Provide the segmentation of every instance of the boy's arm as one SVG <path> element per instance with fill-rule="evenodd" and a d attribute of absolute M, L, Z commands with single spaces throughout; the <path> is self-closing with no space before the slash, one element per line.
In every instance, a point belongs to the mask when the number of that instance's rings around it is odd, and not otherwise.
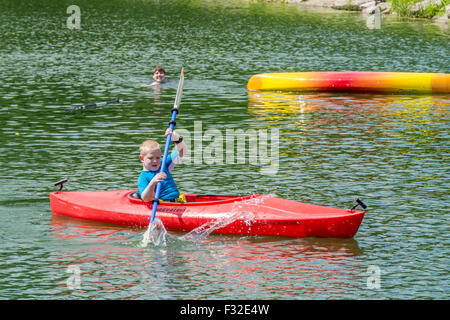
<path fill-rule="evenodd" d="M 154 179 L 152 179 L 144 190 L 141 194 L 141 199 L 145 202 L 151 202 L 154 197 L 154 193 L 157 182 L 154 181 Z"/>
<path fill-rule="evenodd" d="M 155 188 L 158 182 L 161 182 L 165 177 L 166 179 L 166 175 L 164 172 L 160 172 L 149 182 L 147 186 L 141 194 L 141 199 L 145 202 L 153 201 Z"/>
<path fill-rule="evenodd" d="M 159 83 L 155 81 L 154 81 L 150 84 L 146 83 L 141 84 L 140 87 L 153 87 Z"/>
<path fill-rule="evenodd" d="M 176 144 L 175 143 L 175 148 L 178 152 L 179 153 L 179 157 L 182 158 L 186 153 L 186 145 L 184 141 L 181 142 Z"/>
<path fill-rule="evenodd" d="M 180 135 L 174 131 L 173 130 L 172 135 L 173 140 L 175 143 L 175 147 L 179 154 L 179 157 L 182 158 L 186 153 L 186 145 L 184 141 L 177 143 L 176 142 L 180 140 Z"/>

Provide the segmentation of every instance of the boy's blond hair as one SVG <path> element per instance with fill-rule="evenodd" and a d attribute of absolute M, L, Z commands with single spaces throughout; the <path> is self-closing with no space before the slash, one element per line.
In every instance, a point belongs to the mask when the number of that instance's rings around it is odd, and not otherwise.
<path fill-rule="evenodd" d="M 156 150 L 160 150 L 160 144 L 153 140 L 145 140 L 147 141 L 142 142 L 139 149 L 140 149 L 140 155 L 144 156 L 145 155 L 150 152 Z"/>

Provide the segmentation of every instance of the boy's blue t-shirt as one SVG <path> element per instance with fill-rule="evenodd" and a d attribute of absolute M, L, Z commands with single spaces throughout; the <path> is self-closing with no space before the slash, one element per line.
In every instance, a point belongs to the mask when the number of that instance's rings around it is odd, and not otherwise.
<path fill-rule="evenodd" d="M 178 152 L 179 151 L 175 150 L 167 157 L 165 166 L 164 171 L 167 175 L 166 179 L 162 180 L 161 184 L 160 196 L 159 198 L 166 201 L 176 199 L 179 197 L 179 191 L 172 176 L 170 172 L 173 168 L 175 164 L 174 161 L 178 156 Z M 142 170 L 142 171 L 138 179 L 138 188 L 139 194 L 143 194 L 142 193 L 153 178 L 160 171 L 148 171 Z"/>

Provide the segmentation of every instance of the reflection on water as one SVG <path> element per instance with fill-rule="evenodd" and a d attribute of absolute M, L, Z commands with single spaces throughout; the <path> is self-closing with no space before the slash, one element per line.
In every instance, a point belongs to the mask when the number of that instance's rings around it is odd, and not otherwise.
<path fill-rule="evenodd" d="M 264 115 L 264 118 L 255 118 L 258 119 L 263 119 L 268 121 L 280 119 L 291 114 L 298 114 L 314 112 L 316 109 L 323 108 L 339 111 L 353 110 L 357 111 L 361 109 L 372 108 L 377 108 L 379 112 L 384 112 L 398 114 L 401 118 L 414 117 L 413 122 L 419 119 L 437 109 L 442 111 L 450 102 L 449 97 L 445 95 L 429 96 L 412 96 L 390 95 L 365 95 L 361 94 L 355 95 L 341 95 L 330 93 L 312 93 L 308 94 L 288 93 L 277 91 L 248 91 L 248 97 L 249 103 L 248 107 L 251 114 L 260 115 Z M 401 110 L 394 109 L 391 107 L 400 107 Z"/>
<path fill-rule="evenodd" d="M 341 298 L 347 297 L 346 290 L 362 287 L 362 274 L 357 257 L 362 253 L 355 239 L 324 239 L 318 238 L 298 239 L 274 237 L 245 237 L 214 235 L 199 243 L 184 240 L 181 232 L 168 233 L 166 246 L 160 247 L 149 245 L 146 249 L 135 245 L 141 240 L 142 231 L 55 216 L 52 219 L 53 237 L 62 241 L 60 245 L 61 249 L 53 251 L 50 258 L 53 264 L 53 273 L 59 284 L 52 292 L 53 297 L 62 297 L 68 294 L 67 281 L 73 280 L 74 274 L 69 271 L 79 267 L 80 275 L 80 288 L 71 292 L 72 297 L 85 298 L 100 298 L 105 291 L 113 293 L 114 298 L 126 299 L 133 298 L 150 298 L 154 299 L 183 298 L 188 294 L 194 299 L 205 299 L 212 294 L 217 298 L 244 298 L 250 295 L 256 299 L 269 296 L 274 299 L 306 299 L 314 297 L 327 298 L 331 295 Z M 336 292 L 330 292 L 329 287 L 331 285 L 336 288 Z M 84 243 L 81 250 L 76 243 Z M 232 293 L 228 291 L 230 287 L 234 288 Z"/>
<path fill-rule="evenodd" d="M 390 148 L 396 155 L 412 148 L 403 148 L 409 141 L 415 145 L 421 145 L 426 153 L 434 145 L 445 144 L 446 137 L 442 135 L 442 127 L 448 119 L 447 109 L 450 102 L 449 97 L 444 95 L 430 96 L 374 95 L 340 95 L 324 93 L 320 94 L 302 94 L 265 91 L 266 92 L 248 92 L 249 105 L 248 109 L 254 121 L 263 121 L 269 127 L 277 127 L 287 132 L 300 131 L 300 141 L 306 142 L 308 136 L 314 135 L 315 131 L 327 130 L 324 134 L 330 137 L 330 142 L 337 141 L 343 144 L 345 135 L 355 135 L 362 136 L 368 134 L 387 137 L 398 136 L 399 143 L 396 148 Z M 284 139 L 291 139 L 288 135 Z M 293 134 L 296 138 L 299 134 Z M 363 145 L 361 139 L 359 145 Z"/>

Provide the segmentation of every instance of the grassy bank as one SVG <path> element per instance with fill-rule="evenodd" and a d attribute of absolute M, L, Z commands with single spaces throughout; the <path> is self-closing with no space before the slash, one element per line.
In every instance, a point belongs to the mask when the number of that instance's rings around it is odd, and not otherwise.
<path fill-rule="evenodd" d="M 428 18 L 426 19 L 436 18 L 444 15 L 446 11 L 446 6 L 450 5 L 450 0 L 430 1 L 427 3 L 422 0 L 376 0 L 379 7 L 381 2 L 386 2 L 386 6 L 383 3 L 382 12 L 387 13 L 393 13 L 399 16 L 417 18 Z M 303 6 L 320 7 L 331 7 L 335 9 L 348 10 L 361 10 L 360 3 L 353 3 L 354 0 L 349 0 L 343 1 L 340 5 L 336 5 L 335 1 L 329 0 L 248 0 L 252 2 L 272 2 L 288 4 L 295 4 Z"/>
<path fill-rule="evenodd" d="M 415 6 L 424 0 L 391 0 L 392 7 L 392 11 L 396 13 L 400 16 L 412 17 L 421 18 L 432 18 L 438 16 L 442 16 L 445 12 L 445 7 L 450 4 L 450 0 L 441 0 L 440 4 L 431 4 L 424 6 Z"/>

